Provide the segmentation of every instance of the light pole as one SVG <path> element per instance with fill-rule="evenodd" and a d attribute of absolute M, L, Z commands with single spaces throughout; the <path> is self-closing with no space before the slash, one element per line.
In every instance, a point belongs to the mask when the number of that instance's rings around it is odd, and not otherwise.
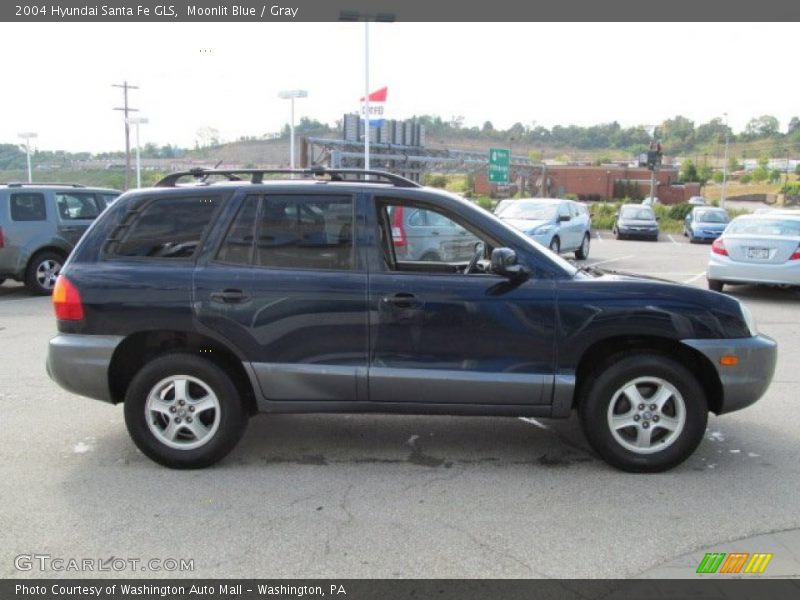
<path fill-rule="evenodd" d="M 19 137 L 25 140 L 26 153 L 27 157 L 27 163 L 28 183 L 32 183 L 32 170 L 31 163 L 30 144 L 30 140 L 38 137 L 38 134 L 34 132 L 24 132 L 18 134 L 18 138 Z"/>
<path fill-rule="evenodd" d="M 725 208 L 727 177 L 728 160 L 729 140 L 728 113 L 724 113 L 725 121 L 725 148 L 724 153 L 723 176 L 721 195 L 720 207 Z"/>
<path fill-rule="evenodd" d="M 294 118 L 295 113 L 294 104 L 296 98 L 305 98 L 309 95 L 306 90 L 288 90 L 279 92 L 278 96 L 282 99 L 290 99 L 291 103 L 290 134 L 290 168 L 295 169 L 295 147 Z"/>
<path fill-rule="evenodd" d="M 360 13 L 356 11 L 340 11 L 340 21 L 346 21 L 350 22 L 363 21 L 365 25 L 365 48 L 364 52 L 365 62 L 364 115 L 364 170 L 370 170 L 370 123 L 369 100 L 369 21 L 390 23 L 395 21 L 395 15 L 390 13 L 380 13 L 374 14 L 364 13 Z"/>
<path fill-rule="evenodd" d="M 146 124 L 149 122 L 147 118 L 141 117 L 134 117 L 126 119 L 129 125 L 135 125 L 136 147 L 136 166 L 137 188 L 141 188 L 141 168 L 140 145 L 140 130 L 139 126 L 142 124 Z"/>

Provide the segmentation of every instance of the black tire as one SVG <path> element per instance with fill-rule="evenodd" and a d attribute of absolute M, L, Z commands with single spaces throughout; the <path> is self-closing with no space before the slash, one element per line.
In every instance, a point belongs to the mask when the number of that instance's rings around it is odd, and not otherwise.
<path fill-rule="evenodd" d="M 205 358 L 184 353 L 173 353 L 160 356 L 147 363 L 133 378 L 125 396 L 124 411 L 127 428 L 133 441 L 144 454 L 159 464 L 172 468 L 185 469 L 203 468 L 212 465 L 227 455 L 241 439 L 247 425 L 248 415 L 239 392 L 228 374 L 221 368 Z M 174 417 L 154 411 L 147 415 L 148 397 L 155 392 L 154 388 L 170 378 L 190 377 L 193 381 L 188 381 L 184 414 Z M 179 432 L 172 443 L 187 445 L 201 443 L 202 439 L 189 431 L 189 423 L 196 419 L 208 432 L 208 438 L 198 447 L 178 448 L 167 445 L 162 434 L 182 416 L 183 420 L 175 429 Z M 204 401 L 211 397 L 206 393 L 210 390 L 219 407 L 190 413 L 192 403 Z M 178 401 L 175 385 L 170 393 L 166 383 L 162 396 L 178 410 Z M 163 432 L 157 435 L 153 430 L 160 431 L 163 425 Z M 196 390 L 206 394 L 200 397 Z"/>
<path fill-rule="evenodd" d="M 51 295 L 55 284 L 55 279 L 63 266 L 66 259 L 64 255 L 56 252 L 48 251 L 44 251 L 36 254 L 32 257 L 27 266 L 25 276 L 25 286 L 31 293 L 39 295 Z"/>
<path fill-rule="evenodd" d="M 420 259 L 420 261 L 429 262 L 441 262 L 441 258 L 437 253 L 433 252 L 426 252 Z"/>
<path fill-rule="evenodd" d="M 560 241 L 559 239 L 556 235 L 551 241 L 549 247 L 550 250 L 556 254 L 560 254 Z"/>
<path fill-rule="evenodd" d="M 718 292 L 722 292 L 724 287 L 724 282 L 720 280 L 708 279 L 708 289 L 714 291 Z"/>
<path fill-rule="evenodd" d="M 589 233 L 585 233 L 581 246 L 575 251 L 575 255 L 576 259 L 580 260 L 584 260 L 588 258 L 589 253 L 590 249 L 590 237 Z"/>
<path fill-rule="evenodd" d="M 701 442 L 707 425 L 708 407 L 704 391 L 693 374 L 683 365 L 664 355 L 644 352 L 635 354 L 621 354 L 610 358 L 583 388 L 579 406 L 579 416 L 582 428 L 592 448 L 611 465 L 628 472 L 660 472 L 673 468 L 688 458 Z M 646 397 L 647 390 L 656 390 L 656 382 L 666 382 L 667 386 L 659 388 L 669 394 L 662 411 L 651 410 L 656 393 Z M 629 426 L 617 428 L 618 434 L 612 433 L 611 419 L 613 415 L 625 419 L 632 412 L 616 413 L 617 408 L 628 404 L 627 411 L 636 411 Z M 650 453 L 632 450 L 624 446 L 623 441 L 636 446 L 640 430 L 650 431 Z M 635 382 L 643 404 L 632 406 L 625 391 Z M 678 423 L 683 413 L 683 423 L 675 434 L 662 427 L 671 419 Z M 609 415 L 613 400 L 615 407 Z M 667 385 L 677 392 L 669 392 Z M 635 440 L 628 440 L 627 436 L 633 436 Z"/>
<path fill-rule="evenodd" d="M 620 240 L 624 238 L 624 236 L 620 233 L 618 229 L 615 228 L 612 232 L 613 233 L 616 240 Z"/>
<path fill-rule="evenodd" d="M 3 278 L 0 278 L 0 285 L 2 285 L 5 281 L 7 279 Z"/>

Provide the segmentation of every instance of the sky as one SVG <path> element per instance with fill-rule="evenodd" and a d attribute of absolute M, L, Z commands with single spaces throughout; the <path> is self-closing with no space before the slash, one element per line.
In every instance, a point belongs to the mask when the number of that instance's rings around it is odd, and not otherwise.
<path fill-rule="evenodd" d="M 402 119 L 422 114 L 464 118 L 465 126 L 480 126 L 489 119 L 496 128 L 507 128 L 517 121 L 527 125 L 587 125 L 615 121 L 624 126 L 652 126 L 680 113 L 699 124 L 727 113 L 734 131 L 741 131 L 751 118 L 765 114 L 777 116 L 784 131 L 791 117 L 799 114 L 795 24 L 573 23 L 396 23 L 370 23 L 370 90 L 388 86 L 387 117 Z M 289 120 L 289 101 L 278 99 L 279 90 L 306 89 L 309 97 L 296 102 L 296 122 L 304 115 L 332 124 L 346 112 L 357 112 L 364 89 L 364 23 L 325 23 L 0 23 L 3 89 L 0 95 L 0 143 L 22 143 L 17 134 L 31 130 L 39 135 L 31 144 L 38 149 L 99 152 L 124 150 L 123 116 L 121 90 L 112 86 L 126 80 L 140 89 L 130 91 L 130 105 L 150 121 L 141 127 L 141 144 L 194 146 L 201 128 L 216 128 L 223 142 L 279 131 Z"/>

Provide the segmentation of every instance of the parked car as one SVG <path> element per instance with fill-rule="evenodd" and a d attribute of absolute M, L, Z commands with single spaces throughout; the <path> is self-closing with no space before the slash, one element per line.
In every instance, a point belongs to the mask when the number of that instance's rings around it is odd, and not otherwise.
<path fill-rule="evenodd" d="M 496 205 L 493 211 L 494 214 L 499 216 L 503 211 L 517 200 L 513 198 L 506 198 L 499 201 Z"/>
<path fill-rule="evenodd" d="M 700 196 L 693 196 L 688 200 L 688 204 L 696 206 L 704 206 L 708 204 L 707 200 L 704 197 Z"/>
<path fill-rule="evenodd" d="M 390 216 L 393 229 L 393 243 L 397 257 L 410 261 L 452 261 L 469 260 L 474 253 L 475 244 L 478 240 L 465 229 L 449 219 L 444 218 L 438 213 L 421 208 L 397 206 L 392 208 Z"/>
<path fill-rule="evenodd" d="M 641 204 L 647 206 L 651 206 L 656 205 L 661 203 L 658 197 L 653 197 L 647 196 L 649 197 L 646 197 L 642 200 Z"/>
<path fill-rule="evenodd" d="M 765 213 L 740 216 L 732 220 L 721 236 L 712 243 L 707 274 L 709 288 L 715 291 L 722 291 L 725 284 L 758 283 L 776 285 L 800 285 L 800 215 L 794 215 Z"/>
<path fill-rule="evenodd" d="M 697 207 L 687 214 L 684 221 L 684 235 L 689 238 L 690 243 L 709 241 L 713 241 L 719 237 L 727 226 L 730 219 L 726 210 L 721 208 L 707 207 Z"/>
<path fill-rule="evenodd" d="M 60 270 L 71 250 L 91 223 L 120 192 L 103 188 L 90 188 L 75 184 L 8 183 L 0 185 L 0 284 L 6 279 L 22 280 L 31 292 L 38 294 L 50 294 Z"/>
<path fill-rule="evenodd" d="M 738 299 L 679 284 L 576 267 L 466 199 L 386 173 L 355 170 L 296 170 L 297 179 L 272 179 L 268 170 L 211 171 L 199 169 L 167 176 L 154 188 L 127 192 L 103 213 L 79 243 L 59 275 L 53 297 L 58 333 L 50 342 L 46 369 L 53 379 L 69 391 L 123 406 L 129 435 L 146 456 L 176 469 L 205 467 L 231 452 L 253 414 L 322 412 L 568 417 L 575 408 L 590 445 L 610 464 L 629 471 L 662 471 L 683 462 L 703 439 L 709 410 L 720 415 L 754 403 L 769 385 L 776 362 L 776 343 L 759 334 L 749 311 Z M 466 229 L 479 240 L 470 259 L 456 262 L 407 260 L 396 252 L 394 217 L 398 208 L 427 210 Z M 194 176 L 200 185 L 180 183 Z"/>
<path fill-rule="evenodd" d="M 633 238 L 643 238 L 650 239 L 654 241 L 658 241 L 659 229 L 658 218 L 651 207 L 633 204 L 622 205 L 612 228 L 612 232 L 616 239 Z"/>
<path fill-rule="evenodd" d="M 574 252 L 576 258 L 582 260 L 588 258 L 591 238 L 591 218 L 585 205 L 571 200 L 542 198 L 514 200 L 506 206 L 498 216 L 510 225 L 520 230 L 533 239 L 557 254 L 565 252 Z"/>

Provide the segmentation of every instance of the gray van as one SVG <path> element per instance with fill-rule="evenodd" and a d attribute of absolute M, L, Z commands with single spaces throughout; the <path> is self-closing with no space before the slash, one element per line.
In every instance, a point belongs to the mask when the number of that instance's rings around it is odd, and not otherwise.
<path fill-rule="evenodd" d="M 6 279 L 22 280 L 31 292 L 43 295 L 51 294 L 57 276 L 69 253 L 92 222 L 121 192 L 111 189 L 86 187 L 78 184 L 0 183 L 0 284 Z"/>

